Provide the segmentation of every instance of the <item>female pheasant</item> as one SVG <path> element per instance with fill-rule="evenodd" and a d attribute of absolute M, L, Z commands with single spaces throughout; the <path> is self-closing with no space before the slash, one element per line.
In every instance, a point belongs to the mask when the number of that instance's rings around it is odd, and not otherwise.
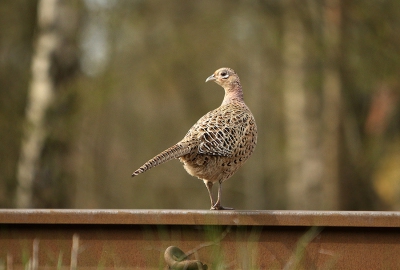
<path fill-rule="evenodd" d="M 181 141 L 152 158 L 132 174 L 133 177 L 145 172 L 150 169 L 158 165 L 173 159 L 179 158 L 187 172 L 191 175 L 195 176 L 204 181 L 208 191 L 211 203 L 211 210 L 230 210 L 234 208 L 222 207 L 221 200 L 222 183 L 228 179 L 244 164 L 254 151 L 257 141 L 257 129 L 255 120 L 250 110 L 244 102 L 242 88 L 239 78 L 235 71 L 229 68 L 220 68 L 207 78 L 205 82 L 214 81 L 225 89 L 225 95 L 221 106 L 216 109 L 209 112 L 198 120 L 190 129 Z M 212 187 L 215 182 L 219 182 L 218 196 L 215 202 L 212 195 Z"/>

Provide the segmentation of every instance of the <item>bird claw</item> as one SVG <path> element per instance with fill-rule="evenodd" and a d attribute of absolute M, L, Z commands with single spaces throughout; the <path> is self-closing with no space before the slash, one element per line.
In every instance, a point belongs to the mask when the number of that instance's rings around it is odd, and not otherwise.
<path fill-rule="evenodd" d="M 218 204 L 218 205 L 216 204 L 214 205 L 209 209 L 212 210 L 234 210 L 234 208 L 226 207 L 224 207 Z"/>

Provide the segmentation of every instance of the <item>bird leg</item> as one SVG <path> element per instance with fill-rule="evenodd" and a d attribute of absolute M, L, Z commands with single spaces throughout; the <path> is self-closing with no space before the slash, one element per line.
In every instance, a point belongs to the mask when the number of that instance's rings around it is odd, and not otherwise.
<path fill-rule="evenodd" d="M 219 182 L 218 193 L 217 201 L 213 206 L 212 204 L 211 210 L 234 210 L 234 208 L 227 207 L 223 207 L 221 204 L 221 198 L 222 188 L 222 184 L 223 183 Z"/>
<path fill-rule="evenodd" d="M 212 210 L 214 205 L 214 201 L 213 199 L 212 192 L 213 182 L 208 181 L 204 180 L 204 182 L 207 188 L 209 195 L 211 203 L 211 209 L 209 210 Z"/>

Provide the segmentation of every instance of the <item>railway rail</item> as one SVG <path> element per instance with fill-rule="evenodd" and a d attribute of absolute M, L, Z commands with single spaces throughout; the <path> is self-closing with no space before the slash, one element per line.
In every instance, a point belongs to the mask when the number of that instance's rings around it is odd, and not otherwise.
<path fill-rule="evenodd" d="M 0 213 L 0 269 L 168 269 L 167 263 L 183 259 L 169 252 L 177 250 L 186 253 L 187 257 L 181 266 L 175 264 L 171 268 L 184 269 L 191 262 L 196 262 L 192 269 L 250 269 L 400 269 L 400 212 L 352 212 L 330 211 L 236 211 L 166 210 L 74 210 L 42 209 L 22 210 L 2 209 Z"/>

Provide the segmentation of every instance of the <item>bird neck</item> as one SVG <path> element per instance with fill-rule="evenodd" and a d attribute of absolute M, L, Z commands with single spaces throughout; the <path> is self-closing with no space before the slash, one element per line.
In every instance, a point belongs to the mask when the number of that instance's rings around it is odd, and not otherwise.
<path fill-rule="evenodd" d="M 237 85 L 232 88 L 225 88 L 225 95 L 223 101 L 221 105 L 225 105 L 234 102 L 244 102 L 242 89 L 240 85 Z"/>

